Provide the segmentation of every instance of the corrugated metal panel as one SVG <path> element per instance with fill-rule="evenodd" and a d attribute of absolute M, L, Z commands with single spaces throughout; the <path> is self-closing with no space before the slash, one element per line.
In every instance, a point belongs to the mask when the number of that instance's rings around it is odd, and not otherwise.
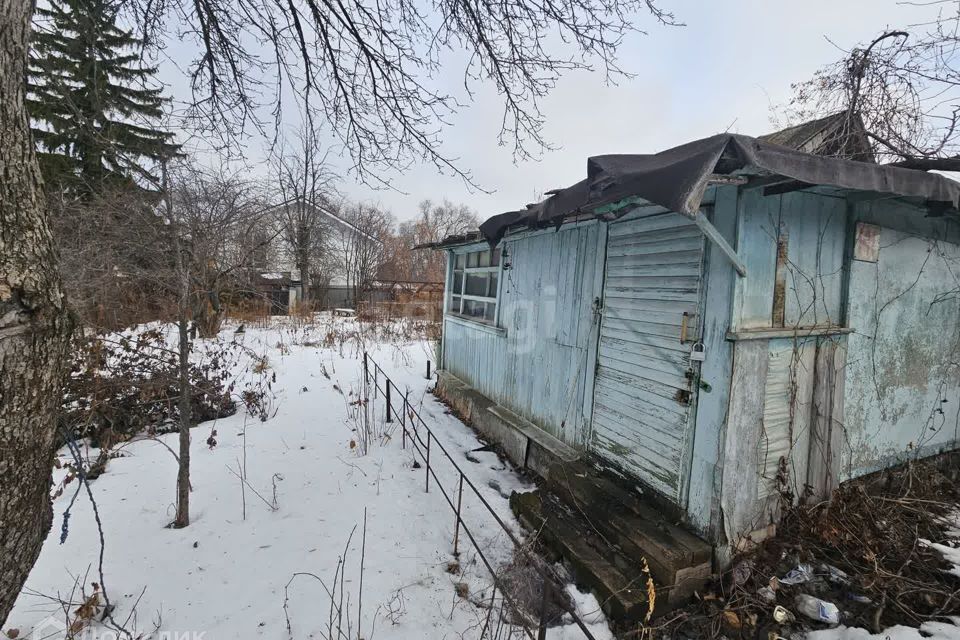
<path fill-rule="evenodd" d="M 803 494 L 810 443 L 809 438 L 813 407 L 814 371 L 817 346 L 817 338 L 794 338 L 769 340 L 767 372 L 763 390 L 763 420 L 757 441 L 757 497 L 761 498 L 776 493 L 778 476 L 782 459 L 785 463 L 785 482 L 797 496 Z"/>
<path fill-rule="evenodd" d="M 576 446 L 586 446 L 585 410 L 592 346 L 596 339 L 596 327 L 592 305 L 593 299 L 600 296 L 599 284 L 603 258 L 600 223 L 586 225 L 565 227 L 558 231 L 526 233 L 503 241 L 511 268 L 502 274 L 499 329 L 447 318 L 444 325 L 444 367 L 494 401 L 540 426 L 567 443 Z"/>
<path fill-rule="evenodd" d="M 758 497 L 764 497 L 776 492 L 781 459 L 789 459 L 792 439 L 791 416 L 793 389 L 792 379 L 794 351 L 789 345 L 777 346 L 771 345 L 768 357 L 767 376 L 764 391 L 763 425 L 758 444 Z"/>
<path fill-rule="evenodd" d="M 681 502 L 691 429 L 690 341 L 681 345 L 680 338 L 684 313 L 688 314 L 688 339 L 699 336 L 703 241 L 702 234 L 689 219 L 673 213 L 662 213 L 611 224 L 609 230 L 603 308 L 592 422 L 592 444 L 596 453 L 641 479 L 676 502 Z"/>

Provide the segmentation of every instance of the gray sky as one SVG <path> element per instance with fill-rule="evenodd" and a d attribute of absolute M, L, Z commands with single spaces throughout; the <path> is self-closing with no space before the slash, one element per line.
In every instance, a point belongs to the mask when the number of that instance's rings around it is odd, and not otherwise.
<path fill-rule="evenodd" d="M 873 37 L 887 26 L 900 27 L 928 20 L 935 9 L 898 3 L 894 0 L 843 0 L 688 2 L 661 0 L 659 5 L 674 12 L 687 27 L 659 27 L 648 16 L 641 16 L 641 25 L 649 34 L 633 36 L 620 51 L 621 66 L 637 76 L 620 81 L 618 86 L 605 86 L 602 73 L 577 73 L 563 77 L 543 106 L 546 139 L 559 148 L 543 152 L 540 160 L 513 164 L 510 148 L 497 146 L 497 135 L 502 112 L 496 91 L 481 87 L 474 103 L 454 117 L 444 136 L 444 151 L 459 161 L 490 194 L 472 190 L 458 178 L 440 175 L 432 165 L 417 166 L 390 177 L 399 191 L 370 189 L 346 174 L 340 189 L 351 199 L 382 203 L 400 220 L 414 216 L 418 202 L 425 198 L 468 203 L 482 218 L 522 207 L 543 191 L 572 184 L 585 176 L 587 156 L 609 153 L 650 153 L 726 130 L 758 136 L 771 130 L 771 105 L 781 104 L 790 96 L 790 83 L 805 80 L 819 67 L 843 55 L 828 39 L 846 48 Z M 253 139 L 247 148 L 248 161 L 254 173 L 263 173 L 264 141 Z M 169 63 L 160 76 L 174 91 L 185 86 Z M 446 68 L 451 84 L 462 78 L 462 67 Z M 334 160 L 344 172 L 348 163 Z"/>

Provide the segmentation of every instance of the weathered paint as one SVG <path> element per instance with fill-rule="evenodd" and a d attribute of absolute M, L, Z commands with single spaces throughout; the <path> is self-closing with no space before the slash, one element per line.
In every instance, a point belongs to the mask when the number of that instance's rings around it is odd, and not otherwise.
<path fill-rule="evenodd" d="M 743 534 L 759 529 L 764 509 L 757 505 L 756 460 L 756 447 L 763 418 L 763 400 L 767 364 L 769 360 L 767 342 L 761 340 L 737 341 L 734 346 L 730 396 L 723 449 L 723 461 L 721 491 L 721 507 L 725 538 L 731 544 L 736 544 Z"/>
<path fill-rule="evenodd" d="M 806 460 L 808 451 L 813 389 L 813 369 L 817 343 L 816 339 L 779 340 L 770 340 L 768 348 L 767 374 L 763 389 L 763 417 L 757 444 L 757 496 L 763 498 L 775 494 L 783 483 L 794 489 L 802 489 L 806 479 Z"/>
<path fill-rule="evenodd" d="M 595 223 L 506 237 L 500 246 L 507 254 L 500 280 L 499 324 L 495 327 L 447 315 L 444 322 L 444 368 L 499 404 L 542 427 L 568 444 L 583 447 L 587 438 L 585 411 L 590 402 L 588 390 L 592 388 L 592 366 L 598 321 L 593 309 L 593 300 L 599 297 L 603 258 L 603 224 Z"/>
<path fill-rule="evenodd" d="M 844 249 L 846 234 L 846 201 L 840 198 L 810 193 L 792 193 L 763 197 L 761 189 L 744 189 L 740 199 L 738 225 L 738 250 L 747 267 L 748 276 L 737 281 L 734 323 L 734 330 L 771 327 L 776 296 L 778 239 L 786 238 L 786 269 L 781 271 L 783 278 L 783 326 L 788 327 L 839 324 L 841 316 Z"/>
<path fill-rule="evenodd" d="M 734 282 L 737 277 L 733 267 L 720 248 L 709 242 L 706 248 L 704 313 L 702 317 L 702 340 L 705 351 L 705 360 L 701 365 L 690 473 L 687 495 L 687 506 L 689 521 L 693 528 L 709 539 L 715 539 L 720 523 L 719 492 L 724 461 L 721 451 L 730 391 L 733 343 L 725 339 L 730 327 Z M 731 245 L 735 245 L 738 191 L 736 186 L 722 186 L 707 194 L 715 205 L 710 215 L 712 223 Z"/>
<path fill-rule="evenodd" d="M 823 193 L 791 193 L 764 197 L 760 189 L 725 186 L 714 189 L 711 221 L 746 264 L 747 278 L 737 278 L 729 262 L 708 242 L 704 260 L 706 305 L 700 314 L 691 293 L 690 268 L 703 239 L 680 228 L 648 228 L 655 243 L 634 242 L 628 229 L 640 218 L 668 220 L 663 209 L 645 205 L 619 223 L 598 222 L 510 236 L 504 241 L 513 267 L 501 277 L 500 323 L 496 328 L 447 317 L 444 336 L 446 368 L 494 400 L 574 445 L 583 446 L 590 440 L 589 421 L 594 416 L 594 437 L 608 457 L 687 505 L 688 522 L 715 541 L 735 544 L 751 532 L 765 535 L 778 515 L 774 478 L 784 460 L 790 489 L 801 495 L 808 484 L 820 493 L 842 475 L 831 465 L 846 455 L 844 478 L 878 468 L 913 446 L 925 453 L 959 444 L 960 373 L 941 364 L 960 344 L 960 228 L 946 219 L 924 219 L 924 210 L 898 201 L 861 202 Z M 689 349 L 679 347 L 678 305 L 686 305 L 693 331 L 701 331 L 707 357 L 697 378 L 695 429 L 677 439 L 678 403 L 663 389 L 689 390 Z M 852 261 L 857 221 L 879 226 L 876 248 L 876 263 Z M 592 302 L 602 294 L 607 232 L 610 236 L 606 308 L 602 336 Z M 779 242 L 782 311 L 774 314 Z M 870 321 L 888 300 L 878 331 Z M 927 253 L 927 237 L 939 240 L 936 252 Z M 621 427 L 639 423 L 647 430 L 628 433 Z"/>
<path fill-rule="evenodd" d="M 684 504 L 692 431 L 690 417 L 694 400 L 693 380 L 698 365 L 691 365 L 690 352 L 700 335 L 703 235 L 690 218 L 674 213 L 645 209 L 626 216 L 609 226 L 602 318 L 592 420 L 592 448 L 602 457 L 641 480 L 676 503 Z"/>
<path fill-rule="evenodd" d="M 857 331 L 850 336 L 846 370 L 844 423 L 847 442 L 841 468 L 844 479 L 866 473 L 904 458 L 933 453 L 944 448 L 955 448 L 960 440 L 960 246 L 881 226 L 876 262 L 853 260 L 850 271 L 848 321 Z"/>
<path fill-rule="evenodd" d="M 729 381 L 729 408 L 726 412 L 720 496 L 724 532 L 731 545 L 741 544 L 745 536 L 766 536 L 769 525 L 777 520 L 778 481 L 784 480 L 796 496 L 806 491 L 811 446 L 809 433 L 817 417 L 814 402 L 816 361 L 820 345 L 841 343 L 845 338 L 834 335 L 811 337 L 789 335 L 797 327 L 836 327 L 817 331 L 839 331 L 843 316 L 844 265 L 847 233 L 847 202 L 842 198 L 816 193 L 791 193 L 763 197 L 761 188 L 740 190 L 737 221 L 737 250 L 747 267 L 748 277 L 735 280 L 729 335 L 750 336 L 735 342 L 731 378 L 719 369 L 718 385 Z M 700 420 L 708 421 L 702 401 Z"/>
<path fill-rule="evenodd" d="M 814 337 L 766 338 L 736 341 L 729 411 L 726 426 L 725 461 L 721 499 L 726 534 L 729 542 L 737 546 L 749 535 L 756 539 L 757 533 L 777 521 L 780 502 L 778 489 L 789 489 L 796 497 L 803 494 L 807 480 L 811 444 L 810 435 L 815 416 L 814 396 L 816 381 L 814 374 L 817 354 L 822 345 L 830 345 L 831 355 L 835 343 L 844 339 L 835 335 Z"/>
<path fill-rule="evenodd" d="M 837 336 L 819 341 L 814 368 L 814 384 L 810 431 L 806 487 L 814 500 L 825 500 L 838 485 L 840 473 L 839 463 L 845 443 L 843 422 L 846 351 L 846 337 Z"/>

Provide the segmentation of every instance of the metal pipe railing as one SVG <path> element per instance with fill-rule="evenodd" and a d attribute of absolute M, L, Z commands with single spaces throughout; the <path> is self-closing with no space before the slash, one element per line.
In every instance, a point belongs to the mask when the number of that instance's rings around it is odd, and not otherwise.
<path fill-rule="evenodd" d="M 498 589 L 506 602 L 523 619 L 522 612 L 507 589 L 503 588 L 500 578 L 462 517 L 463 490 L 466 485 L 510 539 L 515 548 L 522 548 L 522 543 L 515 533 L 500 516 L 458 464 L 409 400 L 409 391 L 402 394 L 402 410 L 399 415 L 402 434 L 402 445 L 405 450 L 408 438 L 414 451 L 425 463 L 425 493 L 429 493 L 431 479 L 455 514 L 455 523 L 453 541 L 453 554 L 459 557 L 459 542 L 461 530 L 467 536 L 493 579 L 491 608 Z M 364 351 L 363 360 L 364 390 L 364 404 L 369 401 L 369 383 L 372 373 L 374 401 L 380 395 L 384 397 L 387 422 L 391 422 L 391 412 L 396 416 L 396 411 L 392 404 L 391 386 L 397 388 L 385 371 Z M 544 637 L 548 623 L 547 613 L 553 581 L 558 577 L 536 564 L 532 564 L 543 581 L 543 595 L 536 638 L 533 631 L 525 625 L 521 625 L 530 640 L 538 640 Z M 431 448 L 437 448 L 458 474 L 457 498 L 455 503 L 440 479 L 431 463 Z M 587 640 L 596 640 L 574 609 L 563 602 L 561 606 L 583 633 Z M 421 430 L 426 432 L 426 443 L 420 434 Z M 383 389 L 379 386 L 383 378 Z"/>

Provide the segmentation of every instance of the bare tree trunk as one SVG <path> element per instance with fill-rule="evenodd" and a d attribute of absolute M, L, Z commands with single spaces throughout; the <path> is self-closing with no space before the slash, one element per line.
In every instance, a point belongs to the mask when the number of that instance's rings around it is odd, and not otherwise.
<path fill-rule="evenodd" d="M 191 389 L 189 375 L 189 360 L 190 348 L 189 321 L 191 312 L 190 301 L 190 281 L 189 262 L 184 255 L 182 232 L 178 225 L 174 230 L 174 244 L 179 293 L 178 298 L 178 359 L 179 387 L 178 410 L 180 423 L 179 428 L 179 440 L 176 514 L 173 525 L 176 529 L 189 526 L 190 470 Z M 172 221 L 176 220 L 173 208 L 166 162 L 161 164 L 163 189 L 168 218 Z"/>
<path fill-rule="evenodd" d="M 309 259 L 302 259 L 298 265 L 298 270 L 300 271 L 301 285 L 301 304 L 307 304 L 310 298 Z"/>
<path fill-rule="evenodd" d="M 306 304 L 310 298 L 310 270 L 311 262 L 310 258 L 311 244 L 312 239 L 309 230 L 303 228 L 300 234 L 300 245 L 297 251 L 297 268 L 300 272 L 301 286 L 301 303 Z"/>
<path fill-rule="evenodd" d="M 0 0 L 0 488 L 0 627 L 4 623 L 53 523 L 50 496 L 52 462 L 55 449 L 55 425 L 71 325 L 61 288 L 51 236 L 48 227 L 40 176 L 24 105 L 27 52 L 34 1 L 30 0 Z"/>
<path fill-rule="evenodd" d="M 180 317 L 178 323 L 179 349 L 179 379 L 180 395 L 178 399 L 178 409 L 180 421 L 179 430 L 179 459 L 177 481 L 177 492 L 176 515 L 174 523 L 174 528 L 182 528 L 188 526 L 190 521 L 189 511 L 190 489 L 190 449 L 191 393 L 189 374 L 189 359 L 190 343 L 188 331 L 187 307 L 181 306 Z"/>

